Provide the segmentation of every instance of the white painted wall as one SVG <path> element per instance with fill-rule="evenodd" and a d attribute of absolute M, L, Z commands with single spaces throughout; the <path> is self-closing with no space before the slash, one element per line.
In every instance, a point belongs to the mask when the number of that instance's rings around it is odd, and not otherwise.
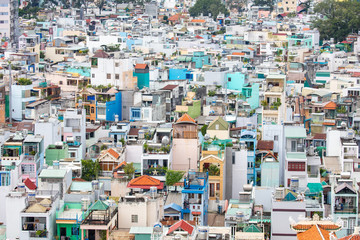
<path fill-rule="evenodd" d="M 239 192 L 243 192 L 243 185 L 248 183 L 247 182 L 247 151 L 246 149 L 242 149 L 242 150 L 234 152 L 235 156 L 235 164 L 232 164 L 232 198 L 237 199 L 239 198 Z"/>

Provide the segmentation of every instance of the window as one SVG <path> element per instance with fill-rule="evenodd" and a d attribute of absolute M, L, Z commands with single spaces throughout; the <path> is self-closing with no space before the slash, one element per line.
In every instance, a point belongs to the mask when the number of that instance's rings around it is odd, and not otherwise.
<path fill-rule="evenodd" d="M 278 135 L 274 135 L 274 141 L 278 141 Z"/>
<path fill-rule="evenodd" d="M 107 79 L 111 79 L 111 74 L 107 74 Z"/>
<path fill-rule="evenodd" d="M 219 124 L 216 124 L 215 127 L 216 130 L 219 130 Z"/>
<path fill-rule="evenodd" d="M 134 223 L 138 223 L 138 215 L 131 215 L 131 222 Z"/>
<path fill-rule="evenodd" d="M 348 223 L 347 219 L 343 218 L 342 217 L 343 224 L 343 228 L 348 228 Z"/>
<path fill-rule="evenodd" d="M 8 12 L 0 12 L 0 15 L 8 15 Z"/>
<path fill-rule="evenodd" d="M 72 227 L 71 233 L 73 234 L 71 235 L 78 236 L 79 234 L 79 228 L 77 227 Z"/>
<path fill-rule="evenodd" d="M 0 24 L 6 24 L 10 21 L 7 20 L 0 20 Z"/>
<path fill-rule="evenodd" d="M 95 74 L 93 72 L 92 77 L 93 78 L 95 78 Z"/>
<path fill-rule="evenodd" d="M 229 77 L 228 80 L 228 82 L 231 82 L 231 77 Z"/>
<path fill-rule="evenodd" d="M 115 64 L 115 67 L 119 67 L 119 63 L 117 61 Z"/>
<path fill-rule="evenodd" d="M 208 184 L 210 185 L 210 197 L 215 197 L 215 184 L 213 183 Z"/>
<path fill-rule="evenodd" d="M 119 74 L 115 74 L 115 79 L 119 80 L 117 79 L 119 79 Z"/>
<path fill-rule="evenodd" d="M 91 110 L 91 114 L 94 114 L 95 112 L 95 108 L 93 107 L 92 106 L 90 112 Z"/>
<path fill-rule="evenodd" d="M 235 164 L 235 155 L 233 153 L 232 158 L 232 164 Z"/>
<path fill-rule="evenodd" d="M 76 157 L 76 153 L 74 152 L 70 152 L 70 158 L 75 158 Z"/>
<path fill-rule="evenodd" d="M 296 152 L 296 141 L 291 141 L 291 152 Z"/>
<path fill-rule="evenodd" d="M 288 171 L 305 171 L 305 162 L 288 162 Z"/>
<path fill-rule="evenodd" d="M 63 81 L 59 81 L 59 85 L 63 85 Z"/>

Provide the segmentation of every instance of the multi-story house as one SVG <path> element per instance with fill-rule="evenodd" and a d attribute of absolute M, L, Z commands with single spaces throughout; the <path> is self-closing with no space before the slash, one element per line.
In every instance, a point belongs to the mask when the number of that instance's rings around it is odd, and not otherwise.
<path fill-rule="evenodd" d="M 183 207 L 182 205 L 181 215 L 182 219 L 194 221 L 197 225 L 204 226 L 208 225 L 208 202 L 209 196 L 208 173 L 203 172 L 199 172 L 189 171 L 187 176 L 184 180 L 184 187 L 182 191 L 182 199 Z"/>
<path fill-rule="evenodd" d="M 163 91 L 150 92 L 145 90 L 134 93 L 134 105 L 130 107 L 130 121 L 138 121 L 140 120 L 150 122 L 158 122 L 166 120 L 166 93 Z"/>
<path fill-rule="evenodd" d="M 266 78 L 264 89 L 264 99 L 261 103 L 262 107 L 263 121 L 264 124 L 272 124 L 270 123 L 280 124 L 284 121 L 286 121 L 285 114 L 285 94 L 284 89 L 286 85 L 286 75 L 281 75 L 270 74 Z"/>
<path fill-rule="evenodd" d="M 79 145 L 79 148 L 80 156 L 75 156 L 81 159 L 84 159 L 86 151 L 86 117 L 85 110 L 83 109 L 67 109 L 64 114 L 63 117 L 64 126 L 63 129 L 63 140 L 65 141 L 69 141 L 73 142 L 75 146 Z M 70 157 L 74 157 L 72 156 L 70 155 Z"/>
<path fill-rule="evenodd" d="M 44 138 L 40 135 L 27 135 L 23 143 L 23 155 L 19 170 L 20 170 L 19 176 L 21 177 L 22 181 L 24 181 L 28 178 L 37 185 L 37 177 L 43 167 L 44 161 Z"/>
<path fill-rule="evenodd" d="M 172 146 L 173 148 L 173 143 L 171 139 L 172 132 L 172 128 L 156 128 L 154 135 L 152 140 L 144 142 L 143 147 L 143 152 L 141 156 L 141 173 L 151 176 L 165 182 L 165 176 L 166 172 L 165 169 L 172 169 L 173 153 Z"/>
<path fill-rule="evenodd" d="M 12 111 L 12 118 L 19 121 L 23 120 L 25 116 L 25 108 L 26 104 L 34 101 L 38 98 L 33 94 L 32 89 L 33 91 L 33 85 L 12 85 L 11 90 Z"/>
<path fill-rule="evenodd" d="M 191 169 L 196 169 L 197 165 L 200 148 L 198 137 L 197 127 L 197 123 L 187 114 L 185 114 L 173 124 L 173 154 L 172 169 L 177 170 L 187 171 Z"/>
<path fill-rule="evenodd" d="M 256 156 L 257 138 L 256 140 L 257 134 L 256 129 L 253 129 L 251 125 L 250 125 L 245 129 L 241 130 L 240 137 L 240 142 L 244 142 L 246 146 L 247 152 L 247 182 L 248 184 L 252 182 L 253 182 L 253 185 L 258 185 L 258 181 L 260 184 L 261 167 L 261 163 L 254 161 L 256 160 Z"/>
<path fill-rule="evenodd" d="M 343 237 L 349 235 L 354 232 L 354 229 L 358 224 L 358 187 L 356 183 L 353 179 L 350 179 L 350 175 L 344 174 L 340 176 L 332 175 L 330 180 L 331 188 L 331 214 L 335 221 L 341 220 L 343 228 L 335 234 L 339 237 Z"/>
<path fill-rule="evenodd" d="M 285 167 L 284 182 L 286 187 L 290 187 L 290 182 L 292 178 L 298 178 L 299 183 L 299 187 L 305 188 L 307 183 L 307 160 L 305 144 L 305 140 L 307 136 L 305 128 L 292 126 L 287 126 L 285 129 Z"/>
<path fill-rule="evenodd" d="M 111 148 L 102 152 L 98 158 L 99 164 L 100 164 L 101 172 L 102 176 L 112 176 L 113 172 L 114 169 L 121 163 L 125 160 L 125 147 L 121 147 L 123 148 Z"/>
<path fill-rule="evenodd" d="M 223 140 L 231 138 L 230 137 L 229 134 L 230 134 L 229 123 L 225 121 L 222 117 L 218 116 L 215 120 L 210 123 L 207 129 L 207 135 L 208 133 L 211 138 L 217 137 L 215 138 Z"/>
<path fill-rule="evenodd" d="M 118 116 L 115 116 L 115 123 L 112 125 L 110 127 L 109 137 L 113 138 L 115 143 L 116 144 L 122 140 L 127 141 L 128 139 L 128 134 L 130 130 L 130 122 L 126 121 L 118 122 Z"/>

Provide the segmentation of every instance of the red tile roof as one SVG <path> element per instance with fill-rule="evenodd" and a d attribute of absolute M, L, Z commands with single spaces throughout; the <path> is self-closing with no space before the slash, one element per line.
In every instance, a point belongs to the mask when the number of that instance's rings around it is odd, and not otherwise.
<path fill-rule="evenodd" d="M 115 158 L 118 159 L 120 156 L 116 151 L 111 148 L 110 149 L 109 148 L 107 152 Z"/>
<path fill-rule="evenodd" d="M 204 38 L 198 35 L 196 35 L 195 38 L 199 39 L 203 39 Z"/>
<path fill-rule="evenodd" d="M 29 189 L 31 190 L 35 190 L 37 187 L 35 183 L 33 182 L 28 178 L 24 181 L 25 186 Z"/>
<path fill-rule="evenodd" d="M 206 21 L 203 19 L 192 19 L 191 22 L 194 23 L 203 23 Z"/>
<path fill-rule="evenodd" d="M 150 189 L 150 187 L 157 187 L 157 189 L 163 189 L 164 185 L 160 180 L 154 178 L 147 175 L 143 175 L 141 176 L 131 180 L 128 184 L 127 187 L 130 188 L 137 188 L 146 189 Z"/>
<path fill-rule="evenodd" d="M 139 129 L 135 128 L 130 128 L 130 130 L 128 134 L 128 135 L 133 136 L 137 136 L 139 131 Z"/>
<path fill-rule="evenodd" d="M 135 69 L 145 69 L 147 66 L 147 64 L 136 64 L 135 67 Z"/>
<path fill-rule="evenodd" d="M 196 123 L 194 119 L 190 117 L 187 113 L 183 114 L 176 122 L 176 123 L 183 122 L 191 122 Z"/>
<path fill-rule="evenodd" d="M 304 232 L 300 233 L 297 234 L 297 239 L 300 240 L 330 240 L 330 232 L 319 227 L 317 226 L 319 225 L 313 225 L 311 228 Z"/>
<path fill-rule="evenodd" d="M 326 133 L 316 133 L 313 138 L 314 139 L 319 139 L 326 140 Z"/>
<path fill-rule="evenodd" d="M 167 19 L 170 21 L 178 21 L 180 18 L 180 14 L 176 14 L 171 16 Z"/>
<path fill-rule="evenodd" d="M 178 85 L 174 85 L 168 84 L 170 85 L 167 85 L 160 90 L 172 90 L 176 88 L 177 86 L 178 88 Z"/>
<path fill-rule="evenodd" d="M 194 229 L 194 227 L 187 222 L 183 220 L 180 220 L 169 228 L 167 235 L 170 234 L 175 231 L 179 229 L 180 229 L 187 232 L 191 235 Z"/>
<path fill-rule="evenodd" d="M 109 55 L 105 52 L 102 50 L 97 50 L 95 54 L 94 53 L 93 58 L 109 58 Z"/>
<path fill-rule="evenodd" d="M 274 142 L 270 140 L 259 140 L 257 144 L 257 149 L 260 150 L 273 150 L 274 144 Z"/>
<path fill-rule="evenodd" d="M 360 240 L 360 234 L 351 234 L 353 235 L 346 236 L 342 238 L 338 239 L 341 240 Z"/>
<path fill-rule="evenodd" d="M 124 161 L 122 162 L 113 169 L 113 172 L 118 171 L 121 167 L 126 165 L 127 164 L 126 161 Z"/>

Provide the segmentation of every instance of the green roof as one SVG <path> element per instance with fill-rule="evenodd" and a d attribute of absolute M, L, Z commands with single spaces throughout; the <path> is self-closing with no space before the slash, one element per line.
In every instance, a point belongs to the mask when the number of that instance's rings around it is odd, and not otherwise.
<path fill-rule="evenodd" d="M 286 158 L 289 159 L 298 159 L 305 160 L 307 159 L 306 156 L 305 152 L 290 152 L 286 154 Z"/>
<path fill-rule="evenodd" d="M 284 198 L 283 201 L 293 201 L 297 199 L 297 198 L 294 194 L 293 192 L 289 191 Z"/>
<path fill-rule="evenodd" d="M 243 232 L 249 232 L 256 233 L 260 233 L 262 232 L 258 227 L 253 224 L 252 224 L 248 226 L 243 229 Z"/>
<path fill-rule="evenodd" d="M 100 200 L 98 200 L 98 201 L 94 203 L 95 204 L 91 206 L 89 210 L 94 211 L 104 211 L 108 209 L 110 207 L 102 201 Z"/>
<path fill-rule="evenodd" d="M 285 133 L 285 137 L 288 138 L 305 138 L 307 137 L 306 133 L 306 129 L 302 127 L 288 127 L 287 129 L 286 127 Z"/>
<path fill-rule="evenodd" d="M 316 72 L 316 77 L 330 77 L 330 72 Z"/>
<path fill-rule="evenodd" d="M 219 117 L 217 118 L 209 124 L 208 129 L 209 130 L 227 130 L 229 126 L 229 123 L 225 121 L 222 117 Z M 219 129 L 215 129 L 217 128 L 215 127 L 218 123 L 219 124 Z"/>
<path fill-rule="evenodd" d="M 307 186 L 309 188 L 309 192 L 312 193 L 318 193 L 323 191 L 323 188 L 321 183 L 308 183 Z"/>
<path fill-rule="evenodd" d="M 42 170 L 39 176 L 39 178 L 64 178 L 66 173 L 66 170 L 64 169 L 46 169 Z"/>

